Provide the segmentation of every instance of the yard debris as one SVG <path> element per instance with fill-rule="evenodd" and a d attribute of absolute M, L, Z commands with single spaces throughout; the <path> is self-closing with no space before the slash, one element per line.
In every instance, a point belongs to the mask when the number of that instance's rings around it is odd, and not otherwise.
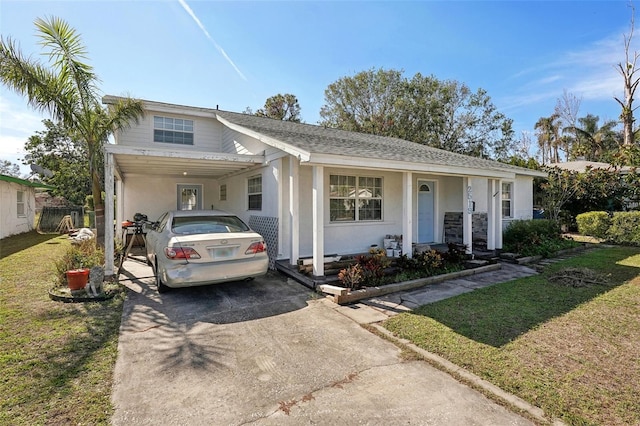
<path fill-rule="evenodd" d="M 568 268 L 564 268 L 549 276 L 549 281 L 559 284 L 576 288 L 588 287 L 596 285 L 601 285 L 605 286 L 610 284 L 606 276 L 605 276 L 585 267 L 580 268 L 578 267 L 572 267 Z"/>

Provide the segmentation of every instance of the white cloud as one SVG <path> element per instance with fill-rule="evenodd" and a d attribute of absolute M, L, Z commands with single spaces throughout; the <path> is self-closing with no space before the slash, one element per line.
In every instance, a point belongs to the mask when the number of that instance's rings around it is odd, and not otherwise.
<path fill-rule="evenodd" d="M 512 113 L 516 111 L 544 115 L 552 112 L 556 102 L 565 90 L 583 100 L 602 105 L 603 110 L 609 111 L 617 109 L 613 96 L 623 97 L 623 81 L 615 65 L 625 61 L 623 36 L 624 28 L 618 32 L 583 47 L 563 52 L 550 61 L 522 70 L 511 77 L 512 82 L 521 82 L 513 85 L 515 88 L 510 95 L 502 98 L 500 102 L 503 110 Z M 640 36 L 636 36 L 631 46 L 630 54 L 640 50 Z M 602 111 L 593 111 L 598 115 Z"/>
<path fill-rule="evenodd" d="M 222 55 L 229 64 L 233 67 L 236 72 L 242 79 L 246 81 L 247 79 L 244 75 L 223 49 L 211 36 L 205 27 L 200 20 L 195 14 L 185 0 L 177 0 L 183 8 L 191 17 L 202 31 L 206 37 L 210 40 L 215 47 Z"/>

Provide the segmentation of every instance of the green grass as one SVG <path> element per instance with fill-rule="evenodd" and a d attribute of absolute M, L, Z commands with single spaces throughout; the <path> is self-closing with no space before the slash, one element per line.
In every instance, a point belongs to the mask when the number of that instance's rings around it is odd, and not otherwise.
<path fill-rule="evenodd" d="M 496 285 L 422 307 L 411 313 L 399 315 L 388 320 L 384 326 L 394 333 L 473 372 L 483 378 L 545 410 L 549 414 L 560 418 L 569 424 L 582 425 L 596 424 L 611 425 L 640 424 L 640 310 L 640 249 L 618 247 L 597 249 L 553 265 L 544 274 Z M 607 284 L 577 288 L 549 281 L 547 277 L 565 267 L 587 267 L 606 276 Z"/>
<path fill-rule="evenodd" d="M 50 301 L 47 291 L 56 285 L 54 261 L 63 254 L 69 243 L 66 236 L 42 235 L 32 232 L 0 240 L 0 370 L 2 374 L 0 381 L 0 424 L 27 425 L 108 424 L 113 410 L 110 400 L 123 298 L 119 296 L 104 302 L 68 304 Z"/>

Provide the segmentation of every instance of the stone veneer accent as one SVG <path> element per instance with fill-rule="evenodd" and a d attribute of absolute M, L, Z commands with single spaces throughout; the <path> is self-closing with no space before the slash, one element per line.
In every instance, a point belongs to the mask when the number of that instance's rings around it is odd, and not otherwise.
<path fill-rule="evenodd" d="M 446 212 L 444 219 L 444 241 L 447 243 L 463 244 L 463 212 Z M 478 212 L 472 214 L 472 238 L 473 244 L 486 245 L 487 237 L 488 217 L 487 213 L 482 212 Z"/>

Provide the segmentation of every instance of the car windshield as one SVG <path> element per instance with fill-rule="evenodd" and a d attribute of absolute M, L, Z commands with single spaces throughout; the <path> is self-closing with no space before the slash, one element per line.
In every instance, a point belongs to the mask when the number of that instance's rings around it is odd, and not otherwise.
<path fill-rule="evenodd" d="M 178 234 L 222 233 L 241 232 L 250 230 L 245 223 L 235 216 L 193 216 L 191 217 L 173 217 L 172 232 Z"/>

